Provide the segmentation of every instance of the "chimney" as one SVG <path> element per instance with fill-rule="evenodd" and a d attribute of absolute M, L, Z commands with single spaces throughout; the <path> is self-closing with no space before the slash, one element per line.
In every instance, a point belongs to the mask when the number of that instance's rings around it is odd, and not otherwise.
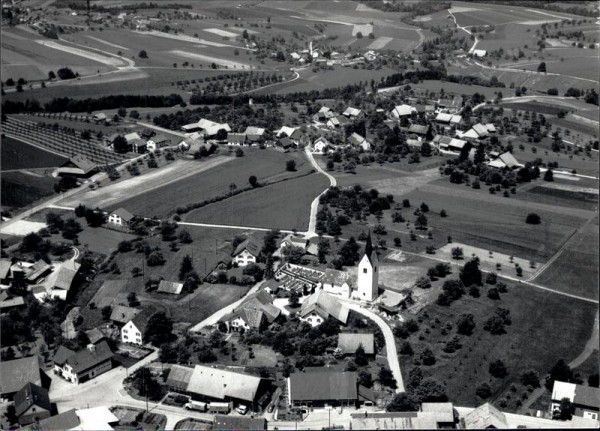
<path fill-rule="evenodd" d="M 92 352 L 95 352 L 96 348 L 96 346 L 92 343 L 91 343 L 87 345 L 87 349 Z"/>

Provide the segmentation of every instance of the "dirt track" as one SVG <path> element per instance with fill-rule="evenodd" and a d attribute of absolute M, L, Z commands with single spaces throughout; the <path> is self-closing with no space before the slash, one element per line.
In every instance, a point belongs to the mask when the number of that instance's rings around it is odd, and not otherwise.
<path fill-rule="evenodd" d="M 184 160 L 179 160 L 155 171 L 127 179 L 117 183 L 108 185 L 95 190 L 91 190 L 72 198 L 65 199 L 57 203 L 57 205 L 71 207 L 77 206 L 79 203 L 83 203 L 87 206 L 105 208 L 115 205 L 119 202 L 144 193 L 154 189 L 208 170 L 221 164 L 233 160 L 233 158 L 225 156 L 217 156 L 206 161 Z M 185 187 L 184 183 L 181 187 Z"/>

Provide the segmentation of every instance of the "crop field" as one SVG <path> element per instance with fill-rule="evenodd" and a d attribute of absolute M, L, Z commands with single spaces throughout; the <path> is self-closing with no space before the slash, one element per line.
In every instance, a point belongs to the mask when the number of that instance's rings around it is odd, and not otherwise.
<path fill-rule="evenodd" d="M 27 144 L 21 141 L 8 137 L 2 137 L 1 142 L 1 153 L 0 158 L 2 171 L 22 169 L 45 168 L 57 167 L 67 161 L 67 159 L 58 155 Z"/>
<path fill-rule="evenodd" d="M 573 49 L 557 49 L 550 51 L 558 57 L 543 58 L 547 68 L 547 73 L 555 73 L 593 80 L 597 77 L 596 68 L 599 57 L 595 54 L 595 50 L 585 49 L 581 49 L 577 50 Z M 536 71 L 541 61 L 542 60 L 533 60 L 527 63 L 511 65 L 509 64 L 502 66 L 518 69 L 522 69 Z M 587 82 L 581 82 L 580 85 L 587 85 Z"/>
<path fill-rule="evenodd" d="M 238 158 L 220 156 L 203 161 L 180 161 L 167 167 L 165 173 L 159 170 L 152 174 L 152 181 L 145 175 L 127 180 L 129 184 L 122 183 L 109 186 L 99 191 L 88 192 L 83 201 L 92 203 L 101 207 L 113 209 L 123 207 L 132 213 L 147 216 L 165 217 L 173 213 L 177 207 L 229 193 L 231 183 L 240 188 L 247 186 L 249 177 L 255 175 L 259 182 L 274 181 L 297 176 L 307 172 L 311 167 L 302 153 L 285 154 L 275 151 L 245 149 L 246 156 Z M 291 159 L 296 160 L 297 172 L 289 172 L 285 170 L 286 161 Z M 137 187 L 138 183 L 153 184 L 141 190 Z"/>
<path fill-rule="evenodd" d="M 3 172 L 1 176 L 1 203 L 2 207 L 22 208 L 40 199 L 54 194 L 55 192 L 53 187 L 57 180 L 51 177 L 34 172 L 24 171 L 18 172 Z"/>
<path fill-rule="evenodd" d="M 523 24 L 534 25 L 541 24 L 545 22 L 557 22 L 563 19 L 570 19 L 576 17 L 567 13 L 557 12 L 549 12 L 533 9 L 515 6 L 478 4 L 474 5 L 470 3 L 453 2 L 451 11 L 453 12 L 459 25 L 464 26 L 496 25 L 505 23 L 518 22 Z"/>
<path fill-rule="evenodd" d="M 484 249 L 502 253 L 529 260 L 544 262 L 557 251 L 583 221 L 594 214 L 590 211 L 549 205 L 503 197 L 499 194 L 491 195 L 485 190 L 478 190 L 450 184 L 447 179 L 441 179 L 433 183 L 422 186 L 416 190 L 396 198 L 408 198 L 414 206 L 424 202 L 430 206 L 431 212 L 427 215 L 430 227 L 434 228 L 434 238 L 437 231 L 445 238 L 448 234 L 456 241 Z M 530 225 L 525 223 L 526 214 L 534 212 L 540 215 L 542 223 L 538 225 Z M 446 210 L 448 217 L 443 218 L 438 215 L 442 208 Z"/>
<path fill-rule="evenodd" d="M 596 311 L 596 305 L 565 297 L 526 286 L 509 286 L 508 293 L 501 295 L 501 301 L 487 298 L 485 286 L 480 298 L 465 297 L 445 307 L 435 304 L 427 305 L 417 316 L 422 321 L 419 332 L 410 337 L 416 358 L 425 347 L 432 348 L 437 362 L 431 366 L 421 365 L 424 377 L 431 376 L 445 386 L 447 394 L 454 404 L 466 406 L 479 406 L 483 401 L 475 395 L 475 389 L 482 383 L 489 383 L 493 393 L 491 401 L 495 403 L 510 392 L 509 387 L 514 383 L 518 389 L 517 396 L 511 396 L 506 410 L 514 411 L 516 400 L 526 391 L 519 381 L 520 374 L 530 369 L 536 370 L 542 378 L 559 359 L 564 359 L 568 362 L 575 358 L 584 347 L 590 336 Z M 454 353 L 442 352 L 443 345 L 456 334 L 456 329 L 444 329 L 447 323 L 454 325 L 457 319 L 463 313 L 473 313 L 476 327 L 472 336 L 459 336 L 462 348 Z M 512 324 L 506 327 L 507 334 L 493 335 L 483 329 L 484 322 L 492 315 L 496 307 L 509 309 Z M 488 371 L 489 363 L 501 359 L 508 369 L 508 376 L 503 379 L 493 378 Z M 412 356 L 400 356 L 401 364 L 405 377 L 414 365 Z"/>
<path fill-rule="evenodd" d="M 592 211 L 598 209 L 598 191 L 596 188 L 595 193 L 587 191 L 562 189 L 548 186 L 548 183 L 530 188 L 525 194 L 517 194 L 516 198 L 539 203 L 584 209 Z M 553 185 L 559 185 L 555 183 Z"/>
<path fill-rule="evenodd" d="M 316 197 L 329 185 L 324 175 L 314 173 L 304 177 L 293 179 L 243 193 L 232 198 L 203 207 L 191 212 L 185 217 L 185 221 L 191 222 L 248 226 L 255 227 L 305 230 L 308 226 L 311 202 Z"/>

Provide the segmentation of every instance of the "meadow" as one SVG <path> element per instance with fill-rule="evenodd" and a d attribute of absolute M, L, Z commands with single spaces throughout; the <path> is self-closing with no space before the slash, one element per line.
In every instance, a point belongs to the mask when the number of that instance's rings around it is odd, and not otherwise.
<path fill-rule="evenodd" d="M 67 158 L 58 155 L 41 149 L 12 138 L 3 136 L 1 139 L 1 153 L 0 158 L 2 171 L 22 169 L 47 168 L 57 167 L 67 161 Z"/>
<path fill-rule="evenodd" d="M 329 184 L 324 176 L 316 172 L 307 176 L 283 181 L 276 184 L 252 190 L 190 212 L 183 218 L 188 222 L 234 225 L 268 228 L 306 230 L 308 226 L 311 203 Z"/>
<path fill-rule="evenodd" d="M 426 348 L 431 348 L 437 360 L 433 366 L 419 365 L 425 377 L 430 376 L 445 386 L 447 395 L 456 405 L 477 406 L 486 401 L 476 396 L 475 390 L 481 383 L 488 383 L 492 389 L 491 401 L 497 406 L 501 398 L 508 398 L 505 410 L 514 411 L 517 407 L 516 402 L 527 390 L 520 382 L 520 374 L 533 368 L 542 378 L 559 359 L 564 359 L 568 362 L 578 355 L 590 337 L 596 309 L 596 305 L 522 285 L 514 285 L 498 300 L 488 299 L 486 292 L 490 286 L 484 287 L 480 298 L 466 296 L 448 306 L 429 304 L 416 315 L 421 325 L 419 332 L 411 336 L 410 342 L 415 352 L 414 356 L 400 356 L 401 364 L 405 377 L 409 373 L 420 353 Z M 462 348 L 453 353 L 446 353 L 442 351 L 446 342 L 456 334 L 456 321 L 462 313 L 472 313 L 476 326 L 472 335 L 459 337 Z M 512 324 L 506 327 L 506 334 L 493 335 L 483 329 L 484 323 L 494 312 L 498 306 L 509 310 Z M 501 379 L 492 377 L 488 371 L 489 363 L 501 359 L 508 369 L 508 375 Z M 513 394 L 509 389 L 513 383 L 518 391 Z"/>

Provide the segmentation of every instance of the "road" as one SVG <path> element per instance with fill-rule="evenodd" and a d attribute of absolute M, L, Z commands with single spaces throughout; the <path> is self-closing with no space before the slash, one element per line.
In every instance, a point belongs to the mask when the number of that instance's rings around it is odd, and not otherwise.
<path fill-rule="evenodd" d="M 312 201 L 311 206 L 309 225 L 306 235 L 311 236 L 316 236 L 316 218 L 318 210 L 319 200 L 320 196 L 325 193 L 327 189 L 320 194 Z M 307 145 L 305 152 L 310 162 L 316 170 L 327 177 L 330 183 L 330 187 L 337 186 L 337 180 L 330 174 L 325 171 L 321 167 L 314 158 L 314 156 Z"/>
<path fill-rule="evenodd" d="M 466 27 L 462 27 L 458 25 L 456 18 L 452 12 L 451 9 L 448 9 L 448 12 L 452 18 L 457 28 L 461 30 L 474 37 L 474 43 L 471 47 L 467 53 L 472 54 L 476 47 L 479 41 L 476 36 L 473 35 Z"/>
<path fill-rule="evenodd" d="M 248 226 L 231 225 L 211 224 L 206 223 L 184 222 L 179 221 L 177 225 L 193 226 L 202 227 L 217 228 L 230 229 L 245 230 L 262 231 L 267 232 L 273 230 L 269 228 L 264 228 Z M 279 230 L 280 232 L 288 234 L 294 232 L 291 230 Z"/>
<path fill-rule="evenodd" d="M 401 393 L 405 392 L 405 389 L 399 361 L 395 339 L 391 327 L 379 316 L 371 311 L 361 307 L 359 304 L 349 301 L 344 301 L 349 308 L 367 317 L 376 323 L 381 329 L 385 339 L 386 351 L 389 366 L 397 383 L 396 393 Z"/>

